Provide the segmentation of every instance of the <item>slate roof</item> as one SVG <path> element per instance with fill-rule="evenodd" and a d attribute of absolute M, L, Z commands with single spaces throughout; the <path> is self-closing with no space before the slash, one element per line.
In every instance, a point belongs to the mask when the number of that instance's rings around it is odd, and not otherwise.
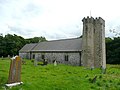
<path fill-rule="evenodd" d="M 19 52 L 30 52 L 37 44 L 38 43 L 32 44 L 34 43 L 30 44 L 27 44 L 24 46 L 23 47 Z"/>
<path fill-rule="evenodd" d="M 82 41 L 82 38 L 74 38 L 72 39 L 65 39 L 59 40 L 47 41 L 38 43 L 31 51 L 34 52 L 52 52 L 50 51 L 54 52 L 53 51 L 57 52 L 60 51 L 64 52 L 69 51 L 81 51 L 81 47 L 82 43 L 81 45 Z"/>
<path fill-rule="evenodd" d="M 64 39 L 58 40 L 48 41 L 32 44 L 27 44 L 19 51 L 20 53 L 33 52 L 70 52 L 68 51 L 74 52 L 78 52 L 82 50 L 81 48 L 82 42 L 82 38 L 73 38 L 71 39 Z"/>

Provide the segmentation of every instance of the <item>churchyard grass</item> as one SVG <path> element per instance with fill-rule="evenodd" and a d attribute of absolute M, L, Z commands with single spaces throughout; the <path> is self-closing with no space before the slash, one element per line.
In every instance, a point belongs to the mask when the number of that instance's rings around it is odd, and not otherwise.
<path fill-rule="evenodd" d="M 56 66 L 55 66 L 52 64 L 48 64 L 47 66 L 43 66 L 39 65 L 38 66 L 34 66 L 34 63 L 30 60 L 26 60 L 26 64 L 22 64 L 21 81 L 24 83 L 21 85 L 10 88 L 8 88 L 6 87 L 7 90 L 120 90 L 120 65 L 107 65 L 107 67 L 106 74 L 102 74 L 100 69 L 96 69 L 90 70 L 92 69 L 87 69 L 84 67 L 74 66 L 59 64 Z M 4 87 L 5 89 L 4 85 L 7 83 L 9 71 L 10 61 L 10 59 L 6 58 L 2 59 L 0 59 L 0 90 L 5 90 Z"/>

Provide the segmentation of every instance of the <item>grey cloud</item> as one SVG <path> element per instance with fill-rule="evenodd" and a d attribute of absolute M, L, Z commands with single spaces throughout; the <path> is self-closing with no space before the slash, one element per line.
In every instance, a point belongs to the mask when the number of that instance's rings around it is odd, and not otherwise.
<path fill-rule="evenodd" d="M 49 39 L 55 39 L 68 38 L 73 36 L 78 37 L 82 34 L 82 24 L 81 19 L 82 21 L 83 15 L 88 15 L 85 10 L 82 11 L 82 9 L 81 7 L 77 7 L 80 9 L 74 8 L 76 6 L 71 7 L 72 4 L 66 7 L 64 6 L 61 7 L 61 3 L 55 3 L 59 1 L 57 1 L 53 3 L 51 0 L 50 3 L 49 3 L 43 0 L 44 1 L 38 0 L 0 0 L 0 25 L 4 31 L 5 32 L 11 32 L 17 34 L 21 34 L 22 36 L 29 37 L 33 37 L 36 35 L 40 35 L 44 36 Z M 106 27 L 108 27 L 108 29 L 116 29 L 118 32 L 120 27 L 114 27 L 118 25 L 120 21 L 119 18 L 119 12 L 118 14 L 118 18 L 115 19 L 115 21 L 113 17 L 111 22 L 111 18 L 107 18 L 109 19 L 107 20 L 104 18 L 106 20 Z M 6 24 L 12 25 L 8 27 L 10 28 L 9 29 L 3 26 L 4 22 Z M 107 15 L 111 17 L 113 15 Z M 108 22 L 109 20 L 110 24 L 107 24 Z M 109 33 L 105 34 L 108 35 Z M 45 32 L 45 33 L 43 32 L 44 30 Z M 77 5 L 80 6 L 82 5 Z M 48 1 L 50 0 L 46 0 Z M 73 1 L 75 0 L 71 0 Z M 73 11 L 72 9 L 73 7 Z M 39 2 L 36 2 L 37 1 Z"/>
<path fill-rule="evenodd" d="M 3 4 L 9 2 L 9 0 L 0 0 L 0 4 Z"/>
<path fill-rule="evenodd" d="M 8 27 L 11 33 L 12 31 L 13 33 L 23 35 L 21 36 L 28 35 L 26 36 L 32 35 L 33 31 L 31 30 L 26 29 L 18 27 L 16 27 L 8 26 Z"/>
<path fill-rule="evenodd" d="M 44 36 L 49 40 L 54 40 L 59 39 L 63 39 L 68 38 L 64 35 L 62 35 L 57 33 L 51 34 L 48 33 Z"/>
<path fill-rule="evenodd" d="M 24 8 L 22 12 L 25 16 L 34 17 L 32 16 L 37 16 L 43 13 L 41 12 L 43 11 L 42 7 L 39 6 L 39 7 L 34 4 L 30 3 L 28 4 L 24 7 Z"/>
<path fill-rule="evenodd" d="M 30 3 L 27 5 L 26 6 L 24 11 L 27 12 L 38 12 L 39 11 L 39 7 L 38 7 L 35 5 L 31 3 Z"/>
<path fill-rule="evenodd" d="M 62 29 L 60 30 L 63 31 L 66 35 L 69 34 L 71 36 L 79 36 L 77 37 L 81 36 L 82 32 L 82 25 L 74 24 L 73 22 L 73 25 L 68 25 Z"/>

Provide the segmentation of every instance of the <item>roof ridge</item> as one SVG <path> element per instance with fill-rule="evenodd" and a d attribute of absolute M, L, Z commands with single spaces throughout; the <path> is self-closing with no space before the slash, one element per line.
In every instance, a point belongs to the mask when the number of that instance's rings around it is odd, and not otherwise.
<path fill-rule="evenodd" d="M 77 38 L 73 38 L 63 39 L 54 40 L 46 41 L 43 42 L 51 42 L 60 41 L 71 40 L 78 39 L 82 39 L 78 37 Z M 41 42 L 40 41 L 40 43 L 41 43 Z"/>

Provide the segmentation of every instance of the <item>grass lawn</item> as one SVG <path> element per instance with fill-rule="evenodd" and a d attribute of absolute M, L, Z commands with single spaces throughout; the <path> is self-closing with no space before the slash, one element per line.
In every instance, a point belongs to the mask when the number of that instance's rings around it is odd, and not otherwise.
<path fill-rule="evenodd" d="M 21 79 L 22 79 L 23 84 L 21 85 L 10 88 L 7 88 L 7 90 L 120 90 L 120 65 L 107 65 L 107 69 L 106 74 L 101 74 L 101 70 L 99 69 L 89 70 L 91 69 L 85 69 L 85 67 L 76 66 L 72 66 L 60 64 L 56 66 L 55 66 L 52 64 L 48 64 L 47 66 L 43 66 L 39 65 L 38 66 L 34 66 L 33 62 L 30 61 L 32 60 L 26 60 L 26 65 L 22 65 Z M 10 64 L 10 59 L 6 59 L 0 59 L 0 90 L 6 90 L 3 88 L 6 83 L 7 83 L 9 70 Z M 97 76 L 96 80 L 94 82 L 93 78 L 96 76 Z"/>

